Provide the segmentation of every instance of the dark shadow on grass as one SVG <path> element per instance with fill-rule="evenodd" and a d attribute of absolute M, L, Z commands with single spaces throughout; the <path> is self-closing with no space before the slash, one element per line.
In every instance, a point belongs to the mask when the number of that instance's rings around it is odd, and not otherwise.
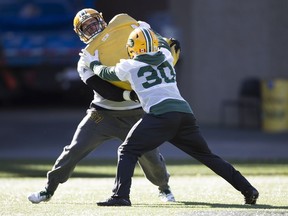
<path fill-rule="evenodd" d="M 262 204 L 253 205 L 235 204 L 212 203 L 204 202 L 196 202 L 182 201 L 178 201 L 174 203 L 168 203 L 168 205 L 164 204 L 156 204 L 158 205 L 151 204 L 153 205 L 147 204 L 135 204 L 132 206 L 142 207 L 146 206 L 147 207 L 161 207 L 165 206 L 165 208 L 189 208 L 189 207 L 193 208 L 198 208 L 202 206 L 204 207 L 217 208 L 225 208 L 229 209 L 233 208 L 238 209 L 260 209 L 283 210 L 287 210 L 288 208 L 288 206 L 274 206 Z"/>
<path fill-rule="evenodd" d="M 182 201 L 172 202 L 167 203 L 147 204 L 148 203 L 140 204 L 133 204 L 132 202 L 132 207 L 142 207 L 163 208 L 173 208 L 173 209 L 177 208 L 181 209 L 185 208 L 194 208 L 199 210 L 199 208 L 203 207 L 203 210 L 207 210 L 207 207 L 217 209 L 244 209 L 248 210 L 255 209 L 259 210 L 263 209 L 268 210 L 282 210 L 286 211 L 288 208 L 288 206 L 274 206 L 262 204 L 253 205 L 235 204 L 212 203 L 204 202 L 194 202 Z M 54 201 L 53 205 L 61 205 L 65 204 L 78 205 L 83 205 L 83 203 L 67 202 L 61 202 L 55 203 Z M 99 208 L 120 208 L 118 207 L 126 208 L 130 208 L 130 206 L 99 206 Z M 89 203 L 85 203 L 85 205 L 93 205 L 97 206 L 96 202 L 94 202 Z"/>
<path fill-rule="evenodd" d="M 26 159 L 0 159 L 0 177 L 7 177 L 5 176 L 14 177 L 42 177 L 46 176 L 47 172 L 51 169 L 54 163 L 56 158 L 54 159 L 30 159 L 32 160 Z M 115 159 L 103 160 L 84 160 L 79 163 L 76 168 L 80 168 L 73 172 L 73 177 L 90 178 L 104 178 L 115 177 L 115 170 L 117 165 L 116 158 Z M 198 162 L 190 160 L 189 161 L 185 160 L 170 160 L 169 163 L 167 161 L 167 165 L 175 165 L 198 164 Z M 104 173 L 97 172 L 97 167 L 108 167 L 113 168 L 108 171 Z M 275 164 L 280 163 L 286 166 L 288 163 L 288 161 L 272 161 L 268 164 L 275 163 Z M 84 167 L 84 166 L 93 168 L 93 172 L 88 172 L 84 169 L 80 169 Z M 255 161 L 256 165 L 262 164 L 267 164 L 266 160 L 262 162 Z M 245 162 L 252 166 L 254 162 Z M 140 176 L 135 173 L 134 177 L 135 176 Z M 270 175 L 268 172 L 266 175 Z M 285 175 L 285 173 L 282 174 Z"/>
<path fill-rule="evenodd" d="M 55 160 L 25 160 L 18 159 L 14 160 L 0 160 L 0 177 L 8 175 L 11 177 L 45 177 L 50 169 L 52 169 Z M 87 166 L 95 166 L 95 172 L 92 173 L 79 170 L 80 171 L 74 171 L 72 177 L 98 178 L 104 178 L 115 177 L 115 172 L 111 173 L 112 172 L 102 173 L 97 173 L 97 167 L 106 166 L 111 166 L 116 167 L 115 161 L 109 160 L 111 161 L 107 161 L 97 161 L 97 163 L 85 162 L 80 162 L 76 167 Z"/>

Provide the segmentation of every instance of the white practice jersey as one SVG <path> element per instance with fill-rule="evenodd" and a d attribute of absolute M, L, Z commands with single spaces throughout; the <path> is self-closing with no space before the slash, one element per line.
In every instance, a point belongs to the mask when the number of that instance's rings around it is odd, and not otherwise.
<path fill-rule="evenodd" d="M 143 108 L 146 113 L 150 113 L 159 114 L 171 111 L 188 112 L 188 113 L 192 112 L 190 107 L 181 95 L 177 87 L 175 70 L 173 66 L 173 58 L 170 52 L 166 48 L 161 48 L 159 52 L 140 55 L 133 59 L 121 59 L 119 64 L 118 62 L 115 67 L 109 67 L 102 65 L 97 66 L 93 68 L 94 72 L 102 78 L 109 81 L 115 80 L 128 81 L 131 85 L 132 89 L 136 92 Z"/>

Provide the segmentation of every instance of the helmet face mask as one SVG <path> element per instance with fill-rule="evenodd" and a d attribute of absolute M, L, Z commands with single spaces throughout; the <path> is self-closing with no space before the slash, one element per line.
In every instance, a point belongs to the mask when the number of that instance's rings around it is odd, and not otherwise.
<path fill-rule="evenodd" d="M 83 9 L 77 13 L 75 17 L 74 18 L 73 24 L 74 26 L 74 30 L 79 37 L 81 41 L 82 41 L 87 44 L 87 43 L 91 42 L 93 38 L 94 38 L 101 32 L 105 29 L 107 25 L 103 18 L 102 14 L 97 11 L 93 9 L 87 8 L 89 9 Z"/>
<path fill-rule="evenodd" d="M 135 28 L 130 34 L 128 38 L 126 46 L 127 52 L 130 58 L 133 59 L 135 56 L 152 52 L 156 52 L 158 49 L 158 40 L 155 34 L 152 30 L 145 28 Z"/>
<path fill-rule="evenodd" d="M 84 22 L 83 23 L 80 27 L 84 37 L 88 39 L 86 40 L 89 40 L 89 38 L 94 36 L 96 34 L 100 33 L 102 30 L 101 26 L 99 26 L 99 24 L 96 19 L 90 18 L 92 19 L 89 19 Z M 89 24 L 86 24 L 87 23 Z"/>

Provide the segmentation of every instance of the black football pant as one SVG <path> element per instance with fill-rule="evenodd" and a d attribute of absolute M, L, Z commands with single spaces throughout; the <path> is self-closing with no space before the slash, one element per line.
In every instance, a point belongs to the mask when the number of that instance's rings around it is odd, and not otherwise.
<path fill-rule="evenodd" d="M 113 197 L 121 197 L 128 198 L 130 193 L 131 181 L 136 163 L 139 157 L 144 153 L 158 147 L 167 140 L 175 146 L 199 161 L 208 167 L 227 181 L 237 190 L 243 192 L 252 186 L 240 172 L 236 170 L 231 164 L 211 152 L 205 140 L 201 134 L 195 118 L 193 114 L 174 112 L 170 112 L 160 115 L 145 114 L 142 119 L 137 122 L 132 128 L 128 134 L 124 142 L 118 149 L 118 159 L 117 174 L 115 179 L 115 183 L 113 191 Z"/>

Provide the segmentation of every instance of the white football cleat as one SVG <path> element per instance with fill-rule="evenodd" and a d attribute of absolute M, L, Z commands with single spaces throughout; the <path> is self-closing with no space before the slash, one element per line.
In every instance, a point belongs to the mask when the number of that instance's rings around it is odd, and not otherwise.
<path fill-rule="evenodd" d="M 33 193 L 32 194 L 28 196 L 28 200 L 35 204 L 37 204 L 43 201 L 46 202 L 50 200 L 52 196 L 52 194 L 47 192 L 48 191 L 43 191 L 39 192 Z"/>
<path fill-rule="evenodd" d="M 161 201 L 166 202 L 175 202 L 175 198 L 170 189 L 171 188 L 164 190 L 161 191 L 160 189 L 159 196 L 161 200 Z"/>

